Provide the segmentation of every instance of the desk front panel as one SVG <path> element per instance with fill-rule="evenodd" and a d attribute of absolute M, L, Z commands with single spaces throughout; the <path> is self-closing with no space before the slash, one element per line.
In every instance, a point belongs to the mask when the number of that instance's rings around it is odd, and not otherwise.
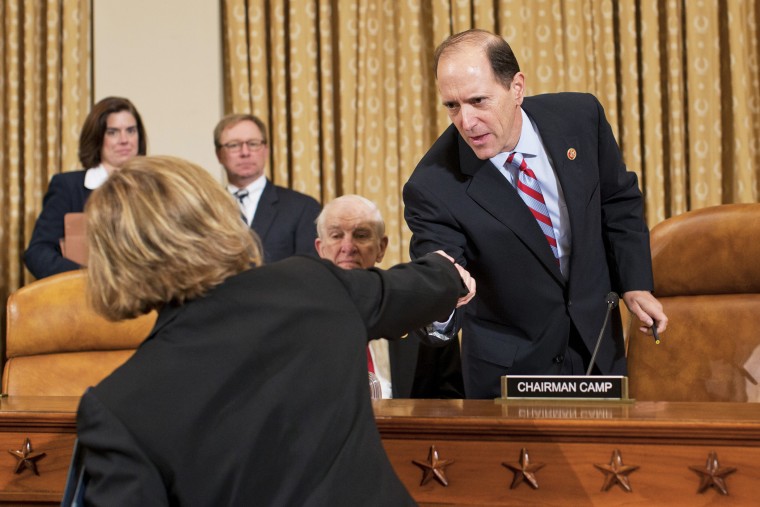
<path fill-rule="evenodd" d="M 380 400 L 372 403 L 387 454 L 402 481 L 421 506 L 592 505 L 690 506 L 711 505 L 760 505 L 760 404 L 621 403 L 515 402 L 487 401 Z M 425 475 L 432 446 L 436 449 L 443 473 Z"/>
<path fill-rule="evenodd" d="M 467 400 L 374 400 L 373 405 L 379 429 L 388 455 L 401 480 L 421 506 L 586 505 L 758 505 L 760 478 L 760 404 L 700 403 L 662 403 L 650 402 L 627 404 L 547 402 L 540 403 Z M 57 505 L 60 501 L 75 439 L 76 398 L 1 398 L 0 407 L 0 504 L 8 505 L 34 501 L 38 505 Z M 434 446 L 443 463 L 423 486 L 423 468 Z M 18 452 L 26 451 L 28 463 L 19 468 Z M 706 479 L 711 461 L 712 481 Z M 24 448 L 27 437 L 32 450 Z"/>
<path fill-rule="evenodd" d="M 36 505 L 60 505 L 76 436 L 75 413 L 78 402 L 77 397 L 2 397 L 0 401 L 0 505 L 16 505 L 32 502 Z M 28 438 L 29 447 L 25 446 Z"/>

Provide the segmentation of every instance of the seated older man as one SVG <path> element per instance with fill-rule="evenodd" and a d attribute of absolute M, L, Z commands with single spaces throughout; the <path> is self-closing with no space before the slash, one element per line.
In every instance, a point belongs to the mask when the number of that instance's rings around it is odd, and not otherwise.
<path fill-rule="evenodd" d="M 370 341 L 368 352 L 368 367 L 379 380 L 383 398 L 464 398 L 459 345 L 457 339 L 439 347 L 432 347 L 423 343 L 412 333 L 399 340 L 378 339 Z M 345 269 L 368 269 L 382 261 L 388 244 L 388 238 L 385 234 L 385 225 L 379 209 L 373 202 L 359 195 L 343 195 L 326 204 L 317 219 L 317 237 L 315 244 L 319 256 Z"/>

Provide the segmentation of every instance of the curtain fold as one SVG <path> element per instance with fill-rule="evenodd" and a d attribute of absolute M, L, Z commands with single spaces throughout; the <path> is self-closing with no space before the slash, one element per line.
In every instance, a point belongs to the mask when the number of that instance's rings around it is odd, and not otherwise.
<path fill-rule="evenodd" d="M 731 110 L 730 119 L 732 136 L 720 136 L 728 141 L 727 151 L 732 155 L 727 165 L 733 168 L 731 182 L 731 192 L 722 199 L 722 203 L 737 202 L 757 202 L 760 188 L 760 45 L 760 8 L 758 1 L 728 0 L 726 4 L 727 16 L 727 37 L 728 49 L 725 53 L 725 59 L 728 63 L 731 85 L 725 94 L 730 98 Z"/>
<path fill-rule="evenodd" d="M 628 168 L 638 174 L 649 225 L 685 211 L 722 203 L 758 201 L 760 157 L 760 3 L 752 0 L 532 0 L 428 0 L 223 0 L 224 101 L 226 112 L 252 112 L 262 117 L 269 127 L 272 152 L 267 173 L 276 183 L 305 192 L 324 202 L 344 193 L 359 193 L 377 202 L 386 220 L 391 244 L 383 266 L 408 259 L 409 232 L 403 220 L 401 189 L 420 158 L 450 122 L 439 100 L 432 68 L 434 48 L 449 34 L 477 26 L 503 35 L 514 48 L 526 77 L 528 94 L 573 91 L 594 93 L 604 106 Z M 5 0 L 0 11 L 0 203 L 3 211 L 0 232 L 0 298 L 31 279 L 21 262 L 49 180 L 54 173 L 77 169 L 78 132 L 91 104 L 91 0 Z"/>
<path fill-rule="evenodd" d="M 4 0 L 0 12 L 0 211 L 0 290 L 0 301 L 5 302 L 10 293 L 34 278 L 24 267 L 22 257 L 42 205 L 42 198 L 52 175 L 63 170 L 76 169 L 79 130 L 90 103 L 90 0 L 50 0 L 44 1 Z M 5 328 L 3 324 L 0 343 L 0 365 L 4 359 L 4 342 Z M 1 321 L 5 322 L 5 304 L 0 308 Z"/>
<path fill-rule="evenodd" d="M 438 98 L 432 68 L 433 49 L 449 34 L 477 26 L 501 34 L 513 47 L 525 74 L 528 94 L 573 91 L 593 93 L 602 102 L 629 169 L 639 175 L 648 225 L 689 210 L 729 202 L 757 202 L 760 160 L 759 7 L 755 0 L 618 0 L 495 0 L 489 3 L 470 0 L 394 1 L 374 0 L 323 0 L 300 3 L 299 11 L 286 14 L 283 1 L 226 0 L 227 11 L 253 9 L 266 13 L 243 25 L 227 15 L 227 41 L 247 40 L 246 50 L 234 43 L 234 57 L 261 71 L 245 86 L 238 84 L 236 68 L 231 64 L 226 74 L 234 90 L 248 89 L 250 96 L 229 107 L 263 113 L 278 132 L 272 178 L 326 201 L 344 193 L 359 193 L 377 202 L 387 221 L 390 247 L 384 266 L 407 259 L 409 232 L 402 219 L 401 188 L 419 159 L 450 122 Z M 264 100 L 255 103 L 253 87 Z M 318 93 L 304 93 L 316 86 Z"/>
<path fill-rule="evenodd" d="M 528 94 L 573 91 L 594 93 L 604 106 L 628 168 L 639 176 L 649 226 L 686 211 L 723 203 L 758 202 L 760 182 L 760 3 L 753 0 L 496 0 L 486 2 L 474 0 L 222 0 L 225 112 L 251 112 L 262 117 L 269 127 L 272 152 L 267 173 L 275 183 L 297 189 L 325 202 L 341 194 L 358 193 L 377 202 L 386 220 L 390 244 L 383 266 L 408 259 L 409 232 L 404 222 L 401 189 L 421 157 L 450 122 L 437 94 L 432 68 L 434 48 L 449 34 L 477 26 L 500 34 L 512 44 L 525 74 Z M 0 17 L 0 233 L 0 298 L 31 280 L 21 260 L 52 174 L 78 169 L 78 133 L 91 105 L 91 0 L 3 0 Z"/>
<path fill-rule="evenodd" d="M 78 132 L 90 106 L 90 64 L 91 0 L 49 0 L 43 1 L 4 0 L 0 14 L 0 95 L 2 99 L 0 111 L 2 130 L 0 137 L 0 201 L 3 212 L 0 221 L 0 244 L 6 245 L 0 252 L 0 296 L 4 302 L 9 293 L 33 278 L 24 268 L 22 256 L 41 208 L 44 193 L 53 174 L 78 168 Z"/>

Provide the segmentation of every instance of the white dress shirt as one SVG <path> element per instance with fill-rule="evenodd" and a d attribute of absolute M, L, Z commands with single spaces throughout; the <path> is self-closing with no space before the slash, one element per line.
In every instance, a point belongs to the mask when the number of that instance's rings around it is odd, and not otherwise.
<path fill-rule="evenodd" d="M 238 190 L 248 190 L 248 195 L 242 199 L 242 202 L 239 201 L 241 210 L 246 219 L 246 223 L 250 225 L 251 224 L 266 183 L 266 177 L 260 177 L 243 189 L 241 189 L 229 183 L 226 188 L 234 195 Z"/>
<path fill-rule="evenodd" d="M 559 182 L 541 141 L 538 131 L 525 112 L 521 110 L 523 120 L 521 134 L 518 142 L 513 151 L 522 154 L 526 163 L 533 171 L 539 183 L 549 214 L 557 243 L 560 265 L 560 269 L 566 280 L 569 274 L 569 264 L 571 248 L 571 234 L 567 208 L 562 190 Z M 490 159 L 499 171 L 513 187 L 516 187 L 519 169 L 511 164 L 504 165 L 510 152 L 503 152 Z"/>
<path fill-rule="evenodd" d="M 84 186 L 88 189 L 93 190 L 97 188 L 103 184 L 108 178 L 108 172 L 102 164 L 98 166 L 86 170 L 85 175 Z"/>
<path fill-rule="evenodd" d="M 392 387 L 388 340 L 382 339 L 369 340 L 369 348 L 375 371 L 375 375 L 380 383 L 383 400 L 392 398 Z"/>

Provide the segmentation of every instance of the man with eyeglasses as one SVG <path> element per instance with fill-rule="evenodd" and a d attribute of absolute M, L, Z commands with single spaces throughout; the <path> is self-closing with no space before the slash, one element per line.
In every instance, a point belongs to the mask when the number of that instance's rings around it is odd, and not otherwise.
<path fill-rule="evenodd" d="M 230 114 L 221 119 L 213 131 L 217 158 L 227 174 L 227 188 L 238 200 L 241 210 L 241 216 L 260 237 L 263 248 L 265 262 L 273 262 L 297 254 L 316 255 L 314 244 L 316 233 L 315 220 L 321 210 L 319 203 L 311 197 L 287 188 L 275 185 L 264 176 L 269 149 L 267 141 L 267 129 L 262 120 L 252 114 Z"/>

